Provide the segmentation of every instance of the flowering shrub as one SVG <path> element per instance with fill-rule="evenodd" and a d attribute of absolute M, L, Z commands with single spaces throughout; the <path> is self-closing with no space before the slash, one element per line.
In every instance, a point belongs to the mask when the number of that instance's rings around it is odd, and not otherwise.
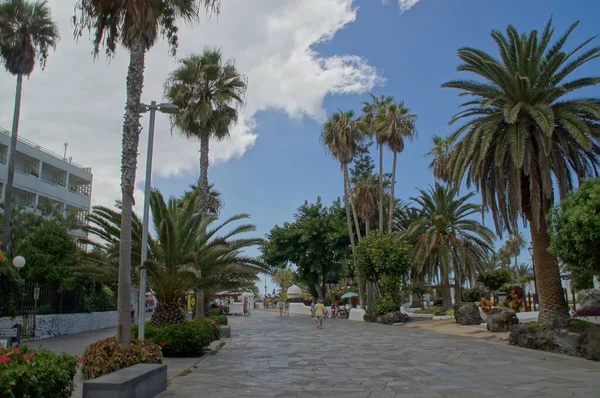
<path fill-rule="evenodd" d="M 82 369 L 82 374 L 84 379 L 92 379 L 140 363 L 162 363 L 163 358 L 160 347 L 152 342 L 147 340 L 134 340 L 130 345 L 126 346 L 119 344 L 114 337 L 111 337 L 87 346 L 82 359 L 83 364 Z"/>
<path fill-rule="evenodd" d="M 504 306 L 513 310 L 516 312 L 520 312 L 525 305 L 525 294 L 523 289 L 519 286 L 516 285 L 511 288 L 508 296 L 503 302 Z"/>
<path fill-rule="evenodd" d="M 12 347 L 0 349 L 0 397 L 18 398 L 23 397 L 66 398 L 71 397 L 74 387 L 73 379 L 77 370 L 77 361 L 74 357 L 64 353 L 59 355 L 47 350 L 32 351 L 26 345 L 20 348 Z"/>
<path fill-rule="evenodd" d="M 600 317 L 600 307 L 590 307 L 588 308 L 582 309 L 578 309 L 575 313 L 575 317 Z"/>
<path fill-rule="evenodd" d="M 148 323 L 145 328 L 145 338 L 161 346 L 164 357 L 190 357 L 202 355 L 202 350 L 209 346 L 211 342 L 220 338 L 220 330 L 218 322 L 214 319 L 208 318 L 204 318 L 199 320 L 186 321 L 182 324 L 173 324 L 156 327 Z M 132 329 L 132 335 L 137 335 L 138 331 L 137 324 Z"/>
<path fill-rule="evenodd" d="M 490 310 L 492 305 L 491 301 L 484 297 L 480 299 L 480 307 L 483 312 L 486 312 Z"/>

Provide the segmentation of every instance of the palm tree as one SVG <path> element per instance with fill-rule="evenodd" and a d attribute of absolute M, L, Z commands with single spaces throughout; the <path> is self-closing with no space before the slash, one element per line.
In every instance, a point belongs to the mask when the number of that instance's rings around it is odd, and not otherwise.
<path fill-rule="evenodd" d="M 437 135 L 433 137 L 433 148 L 425 155 L 432 158 L 429 167 L 433 171 L 434 177 L 446 183 L 450 183 L 448 176 L 449 172 L 447 168 L 447 157 L 452 147 L 452 142 L 453 136 L 442 137 Z"/>
<path fill-rule="evenodd" d="M 421 207 L 422 217 L 416 220 L 411 224 L 406 233 L 408 237 L 417 237 L 419 242 L 414 249 L 414 261 L 423 267 L 432 265 L 434 273 L 439 273 L 442 285 L 442 292 L 443 308 L 451 308 L 451 301 L 449 281 L 449 274 L 453 269 L 456 282 L 455 297 L 461 298 L 462 277 L 473 271 L 468 268 L 475 268 L 485 263 L 488 254 L 492 249 L 494 238 L 493 232 L 471 217 L 482 212 L 481 206 L 467 202 L 474 196 L 474 192 L 464 196 L 459 196 L 456 188 L 436 184 L 428 190 L 419 190 L 421 196 L 410 198 Z"/>
<path fill-rule="evenodd" d="M 530 265 L 526 263 L 515 264 L 514 268 L 512 268 L 513 282 L 519 285 L 520 287 L 525 288 L 531 281 L 533 277 L 532 270 Z"/>
<path fill-rule="evenodd" d="M 193 54 L 181 60 L 180 65 L 169 77 L 165 86 L 166 97 L 172 102 L 180 107 L 181 112 L 173 117 L 173 123 L 184 136 L 200 140 L 200 178 L 199 182 L 201 214 L 205 214 L 207 209 L 209 200 L 208 193 L 209 142 L 211 138 L 221 140 L 229 137 L 230 127 L 238 120 L 238 109 L 244 102 L 243 98 L 247 87 L 247 79 L 236 70 L 233 60 L 224 61 L 221 51 L 217 49 L 205 49 L 201 55 Z"/>
<path fill-rule="evenodd" d="M 210 183 L 208 187 L 208 193 L 207 212 L 208 214 L 219 215 L 220 212 L 224 205 L 224 201 L 220 192 L 214 188 L 214 184 Z M 190 190 L 185 191 L 179 201 L 179 207 L 183 209 L 193 202 L 196 207 L 196 211 L 201 213 L 200 200 L 194 200 L 200 196 L 200 184 L 199 180 L 196 184 L 192 184 L 189 186 Z"/>
<path fill-rule="evenodd" d="M 356 244 L 350 211 L 353 210 L 356 235 L 360 242 L 361 236 L 360 226 L 357 213 L 355 210 L 354 196 L 352 192 L 348 169 L 348 164 L 352 162 L 357 152 L 358 145 L 365 136 L 358 127 L 358 123 L 354 118 L 354 112 L 350 110 L 345 112 L 339 111 L 333 114 L 323 127 L 321 138 L 322 142 L 335 159 L 339 161 L 343 173 L 344 193 L 344 204 L 345 208 L 348 232 L 351 244 L 353 259 L 356 257 Z M 362 309 L 364 307 L 364 295 L 362 291 L 362 284 L 359 278 L 359 298 Z"/>
<path fill-rule="evenodd" d="M 379 173 L 378 177 L 379 187 L 378 208 L 379 212 L 379 231 L 383 233 L 384 227 L 384 193 L 383 170 L 383 147 L 389 138 L 384 131 L 380 129 L 377 123 L 378 116 L 384 112 L 388 105 L 393 104 L 393 97 L 381 95 L 379 98 L 371 94 L 371 102 L 364 102 L 362 107 L 361 128 L 365 133 L 375 138 L 378 147 L 379 157 Z"/>
<path fill-rule="evenodd" d="M 136 0 L 119 1 L 107 0 L 78 0 L 75 6 L 75 14 L 73 18 L 76 36 L 80 36 L 86 31 L 93 31 L 94 56 L 98 56 L 101 46 L 105 45 L 107 57 L 114 55 L 120 42 L 129 52 L 130 58 L 126 82 L 126 102 L 123 128 L 121 170 L 122 210 L 120 233 L 120 276 L 118 297 L 117 340 L 122 344 L 129 344 L 131 335 L 130 299 L 131 289 L 130 271 L 131 267 L 131 231 L 139 137 L 141 130 L 139 121 L 142 110 L 141 97 L 144 79 L 145 54 L 156 42 L 160 32 L 167 38 L 171 54 L 175 55 L 178 44 L 177 27 L 178 18 L 186 22 L 196 21 L 199 9 L 196 0 L 166 0 L 158 1 Z M 218 12 L 219 0 L 199 0 L 207 10 Z"/>
<path fill-rule="evenodd" d="M 492 37 L 498 46 L 500 60 L 474 48 L 460 48 L 457 55 L 463 62 L 457 70 L 471 72 L 483 78 L 484 82 L 458 80 L 448 82 L 442 86 L 461 90 L 461 96 L 472 96 L 463 106 L 467 108 L 456 114 L 450 123 L 466 118 L 466 122 L 454 133 L 456 143 L 448 159 L 448 166 L 452 171 L 452 180 L 459 184 L 464 178 L 469 186 L 474 184 L 481 193 L 484 207 L 492 211 L 497 231 L 515 231 L 520 217 L 529 222 L 539 291 L 540 311 L 539 320 L 544 323 L 563 325 L 569 321 L 568 307 L 564 299 L 556 258 L 547 251 L 550 241 L 546 220 L 557 193 L 561 198 L 574 187 L 574 176 L 578 179 L 597 174 L 600 151 L 599 138 L 600 98 L 574 98 L 574 91 L 599 84 L 600 77 L 579 77 L 566 81 L 571 74 L 590 61 L 600 56 L 600 46 L 579 53 L 593 38 L 585 41 L 570 51 L 564 48 L 566 41 L 578 23 L 573 24 L 552 46 L 551 41 L 554 30 L 550 19 L 541 35 L 536 31 L 522 35 L 512 26 L 508 27 L 505 35 L 498 31 L 492 31 Z"/>
<path fill-rule="evenodd" d="M 376 176 L 369 176 L 357 181 L 354 187 L 354 193 L 356 200 L 356 204 L 358 216 L 361 218 L 365 225 L 365 235 L 369 234 L 371 230 L 371 221 L 375 218 L 378 207 L 378 200 L 380 196 L 380 188 Z"/>
<path fill-rule="evenodd" d="M 287 269 L 279 269 L 274 271 L 272 275 L 272 281 L 278 285 L 284 291 L 291 286 L 295 276 L 293 270 L 285 268 Z"/>
<path fill-rule="evenodd" d="M 385 104 L 375 118 L 374 123 L 376 129 L 382 136 L 386 137 L 386 142 L 393 154 L 390 196 L 389 200 L 388 223 L 388 232 L 391 236 L 393 229 L 393 223 L 395 204 L 395 196 L 394 198 L 397 159 L 397 155 L 404 150 L 405 144 L 405 140 L 411 141 L 415 138 L 417 133 L 415 125 L 416 115 L 410 114 L 409 109 L 404 106 L 404 102 L 390 102 Z M 383 191 L 380 184 L 380 201 L 382 201 L 381 195 Z"/>
<path fill-rule="evenodd" d="M 518 257 L 520 254 L 522 249 L 525 247 L 526 243 L 522 233 L 518 232 L 519 231 L 515 231 L 510 234 L 506 243 L 506 247 L 511 256 L 514 257 L 514 262 L 515 268 L 517 265 Z"/>
<path fill-rule="evenodd" d="M 7 0 L 0 3 L 0 58 L 3 62 L 6 69 L 10 74 L 17 77 L 11 140 L 10 144 L 8 162 L 8 172 L 4 196 L 4 228 L 3 251 L 10 256 L 12 252 L 11 241 L 12 190 L 14 178 L 20 114 L 23 77 L 31 75 L 38 60 L 41 69 L 44 69 L 49 55 L 49 50 L 56 47 L 59 37 L 58 29 L 51 17 L 51 11 L 45 0 L 32 3 L 22 0 Z"/>

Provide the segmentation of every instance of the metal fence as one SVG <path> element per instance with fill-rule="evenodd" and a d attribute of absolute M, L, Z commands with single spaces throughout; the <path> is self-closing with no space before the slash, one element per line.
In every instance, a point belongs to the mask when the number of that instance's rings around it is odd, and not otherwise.
<path fill-rule="evenodd" d="M 111 298 L 92 290 L 83 293 L 80 288 L 73 292 L 64 293 L 55 287 L 51 285 L 33 282 L 26 282 L 21 284 L 15 289 L 10 296 L 13 305 L 7 306 L 0 306 L 0 317 L 12 315 L 19 315 L 23 316 L 32 315 L 57 314 L 64 314 L 82 312 L 111 311 L 116 309 L 116 296 Z M 13 314 L 5 313 L 11 307 Z"/>

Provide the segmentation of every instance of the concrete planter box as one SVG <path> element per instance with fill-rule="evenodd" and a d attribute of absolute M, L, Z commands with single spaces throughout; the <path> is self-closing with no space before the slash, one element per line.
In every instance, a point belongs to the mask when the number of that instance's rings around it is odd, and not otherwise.
<path fill-rule="evenodd" d="M 220 325 L 220 330 L 221 338 L 231 338 L 231 325 Z"/>
<path fill-rule="evenodd" d="M 441 320 L 454 319 L 454 317 L 453 315 L 449 315 L 437 316 L 433 315 L 432 318 L 432 320 Z"/>
<path fill-rule="evenodd" d="M 354 321 L 364 322 L 364 316 L 367 312 L 363 309 L 356 308 L 352 308 L 349 313 L 349 320 Z"/>
<path fill-rule="evenodd" d="M 412 313 L 408 313 L 411 318 L 428 319 L 433 319 L 433 314 L 426 314 Z"/>
<path fill-rule="evenodd" d="M 84 381 L 83 386 L 83 398 L 130 398 L 153 397 L 165 391 L 167 387 L 167 365 L 161 364 L 136 364 L 136 365 L 105 375 L 95 379 Z"/>

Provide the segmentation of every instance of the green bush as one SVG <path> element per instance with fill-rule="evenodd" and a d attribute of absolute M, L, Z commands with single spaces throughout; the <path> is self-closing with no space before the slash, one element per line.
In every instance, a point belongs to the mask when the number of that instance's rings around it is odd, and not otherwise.
<path fill-rule="evenodd" d="M 218 308 L 210 308 L 209 313 L 210 316 L 216 316 L 220 315 L 220 309 Z"/>
<path fill-rule="evenodd" d="M 92 344 L 86 347 L 83 357 L 82 375 L 84 379 L 92 379 L 140 363 L 162 363 L 163 356 L 160 347 L 156 344 L 149 340 L 135 340 L 127 346 L 119 344 L 114 337 L 111 337 Z"/>
<path fill-rule="evenodd" d="M 219 325 L 226 325 L 228 324 L 228 320 L 227 316 L 223 315 L 211 315 L 210 318 L 211 319 L 215 320 L 218 324 Z"/>
<path fill-rule="evenodd" d="M 463 288 L 462 291 L 462 298 L 463 302 L 475 303 L 479 302 L 482 296 L 481 292 L 479 289 L 475 288 Z"/>
<path fill-rule="evenodd" d="M 162 354 L 166 357 L 194 357 L 202 354 L 202 350 L 206 348 L 211 342 L 220 338 L 220 329 L 216 319 L 203 318 L 205 319 L 187 321 L 182 324 L 173 324 L 156 327 L 147 322 L 145 329 L 145 338 L 162 347 Z M 132 329 L 132 335 L 137 335 L 138 327 L 136 324 Z"/>
<path fill-rule="evenodd" d="M 380 315 L 386 314 L 390 312 L 395 312 L 399 311 L 400 305 L 392 298 L 388 296 L 384 296 L 377 301 L 375 307 L 377 314 Z"/>
<path fill-rule="evenodd" d="M 23 397 L 66 398 L 70 398 L 73 392 L 74 386 L 73 379 L 77 371 L 77 359 L 65 353 L 59 355 L 47 350 L 32 351 L 28 347 L 24 346 L 20 348 L 0 349 L 0 397 L 18 398 Z"/>

